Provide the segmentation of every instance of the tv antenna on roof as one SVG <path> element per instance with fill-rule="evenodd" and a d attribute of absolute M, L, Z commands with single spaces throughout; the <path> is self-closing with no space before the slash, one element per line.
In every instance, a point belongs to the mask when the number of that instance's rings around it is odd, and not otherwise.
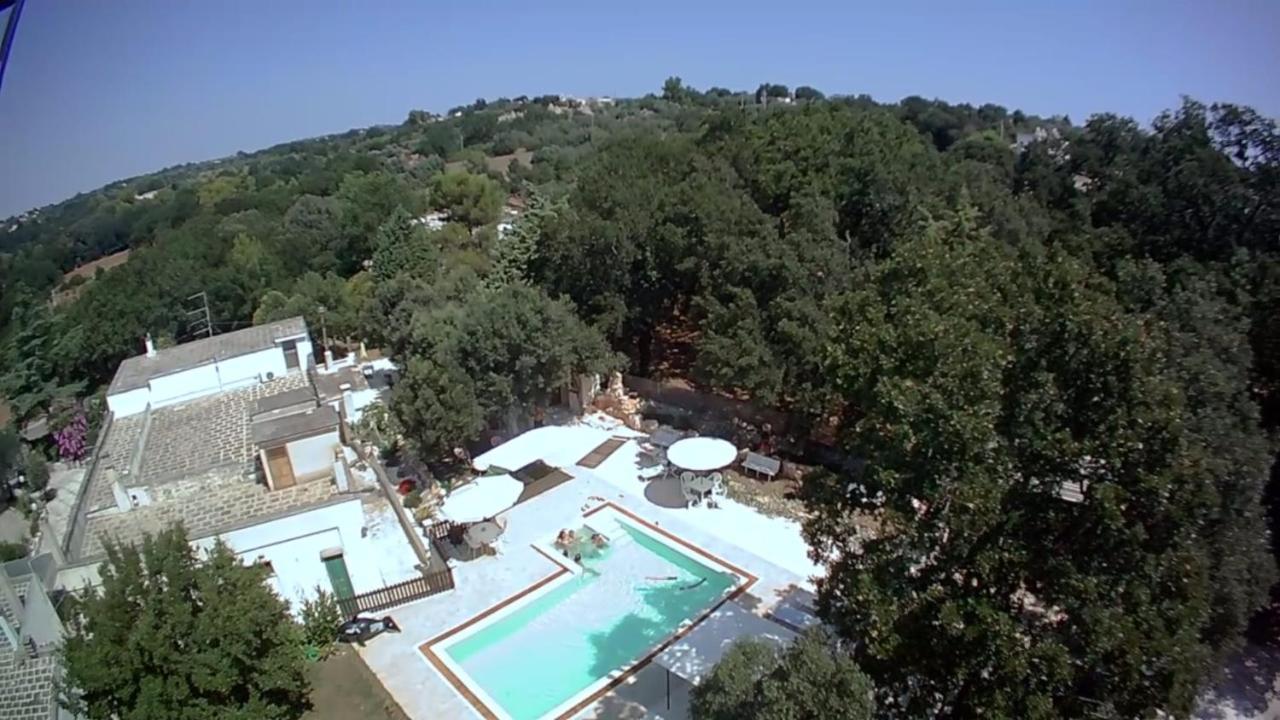
<path fill-rule="evenodd" d="M 188 301 L 199 299 L 201 302 L 201 307 L 185 312 L 189 318 L 195 317 L 191 322 L 193 337 L 203 333 L 208 337 L 212 337 L 214 333 L 211 321 L 207 295 L 205 290 L 187 297 Z"/>

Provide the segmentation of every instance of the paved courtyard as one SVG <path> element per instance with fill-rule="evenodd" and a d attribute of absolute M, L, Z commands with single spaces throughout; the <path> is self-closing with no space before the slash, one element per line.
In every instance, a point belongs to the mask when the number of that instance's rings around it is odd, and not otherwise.
<path fill-rule="evenodd" d="M 773 564 L 737 546 L 661 513 L 643 496 L 628 492 L 580 467 L 564 467 L 576 478 L 504 513 L 508 528 L 500 542 L 499 555 L 457 564 L 454 569 L 457 589 L 390 611 L 404 632 L 379 637 L 359 652 L 411 718 L 422 719 L 481 717 L 420 654 L 418 646 L 557 571 L 557 566 L 530 546 L 532 542 L 548 540 L 561 528 L 581 526 L 584 512 L 608 500 L 756 576 L 758 580 L 739 604 L 763 614 L 794 587 L 805 584 L 807 579 Z M 665 713 L 665 674 L 651 664 L 626 683 L 577 715 L 582 718 L 683 718 L 688 690 L 673 682 L 673 713 Z"/>

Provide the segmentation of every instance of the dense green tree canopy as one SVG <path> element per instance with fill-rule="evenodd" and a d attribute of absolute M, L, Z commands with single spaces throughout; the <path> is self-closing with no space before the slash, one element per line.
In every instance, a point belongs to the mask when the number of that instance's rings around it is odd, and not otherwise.
<path fill-rule="evenodd" d="M 473 228 L 495 221 L 501 209 L 504 198 L 500 185 L 490 177 L 467 172 L 446 172 L 437 177 L 431 189 L 431 200 L 433 207 L 447 212 L 451 219 Z"/>
<path fill-rule="evenodd" d="M 857 658 L 876 680 L 884 712 L 896 717 L 1079 717 L 1100 708 L 1128 718 L 1161 709 L 1186 714 L 1216 647 L 1203 633 L 1211 626 L 1212 554 L 1225 551 L 1235 564 L 1256 562 L 1257 549 L 1220 547 L 1207 522 L 1215 477 L 1196 465 L 1212 454 L 1187 433 L 1188 399 L 1164 353 L 1164 331 L 1152 317 L 1125 312 L 1108 283 L 1090 279 L 1087 267 L 1057 252 L 1026 258 L 992 239 L 963 208 L 955 220 L 932 224 L 919 238 L 900 242 L 886 259 L 869 267 L 861 288 L 838 298 L 832 309 L 842 330 L 829 362 L 844 399 L 855 409 L 843 441 L 866 462 L 857 478 L 819 477 L 807 489 L 815 515 L 805 530 L 830 572 L 819 588 L 823 611 L 849 637 L 863 638 Z M 859 534 L 851 518 L 871 517 L 879 532 Z M 1083 484 L 1084 502 L 1063 500 L 1063 487 Z M 1263 529 L 1254 521 L 1243 526 L 1255 534 Z"/>
<path fill-rule="evenodd" d="M 955 104 L 912 96 L 895 103 L 796 89 L 765 83 L 756 90 L 696 89 L 672 76 L 659 94 L 595 104 L 555 96 L 485 99 L 442 116 L 416 111 L 400 126 L 359 129 L 122 181 L 8 222 L 0 238 L 0 340 L 5 360 L 0 388 L 23 417 L 50 407 L 62 394 L 101 387 L 147 333 L 180 341 L 192 337 L 189 296 L 204 290 L 217 331 L 302 312 L 314 331 L 384 347 L 406 366 L 394 406 L 416 445 L 443 449 L 466 442 L 505 412 L 539 404 L 573 372 L 625 364 L 637 374 L 668 377 L 787 412 L 786 451 L 800 463 L 838 456 L 840 473 L 808 484 L 809 534 L 829 571 L 823 590 L 826 618 L 852 642 L 861 668 L 877 683 L 881 714 L 1017 717 L 1182 713 L 1257 607 L 1274 573 L 1259 505 L 1280 417 L 1280 138 L 1275 121 L 1245 107 L 1187 101 L 1147 125 L 1105 113 L 1078 124 L 990 104 Z M 125 248 L 132 252 L 124 265 L 73 281 L 64 272 Z M 431 232 L 409 221 L 433 206 L 455 222 Z M 501 172 L 490 158 L 519 146 L 533 155 Z M 512 226 L 495 224 L 504 199 L 529 208 Z M 76 284 L 77 298 L 49 308 L 50 291 Z M 1088 481 L 1082 503 L 1061 499 L 1064 486 Z M 1280 522 L 1280 484 L 1267 495 Z M 854 535 L 853 520 L 882 534 Z"/>
<path fill-rule="evenodd" d="M 397 388 L 392 406 L 407 434 L 422 446 L 434 449 L 451 447 L 474 438 L 487 420 L 502 418 L 509 411 L 547 405 L 554 394 L 578 373 L 601 372 L 617 366 L 617 360 L 599 333 L 581 322 L 570 304 L 549 298 L 542 290 L 520 285 L 507 285 L 494 292 L 474 295 L 445 307 L 425 308 L 413 314 L 407 353 L 411 359 Z"/>
<path fill-rule="evenodd" d="M 780 652 L 767 642 L 751 639 L 740 640 L 729 649 L 707 678 L 692 690 L 690 709 L 693 720 L 871 720 L 875 717 L 871 683 L 849 656 L 832 647 L 830 638 L 821 630 L 801 635 L 788 649 Z"/>
<path fill-rule="evenodd" d="M 88 720 L 145 720 L 158 717 L 194 720 L 240 718 L 244 720 L 298 718 L 306 708 L 307 688 L 301 644 L 285 603 L 267 585 L 265 568 L 243 565 L 225 545 L 217 544 L 206 561 L 199 560 L 180 527 L 147 538 L 140 547 L 110 545 L 101 572 L 101 590 L 90 590 L 79 600 L 62 653 L 66 706 Z"/>

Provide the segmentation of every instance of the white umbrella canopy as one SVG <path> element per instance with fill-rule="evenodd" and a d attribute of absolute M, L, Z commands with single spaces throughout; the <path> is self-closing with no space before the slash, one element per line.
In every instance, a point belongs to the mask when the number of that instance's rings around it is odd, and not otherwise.
<path fill-rule="evenodd" d="M 698 437 L 681 440 L 672 445 L 667 452 L 668 461 L 679 468 L 696 472 L 705 472 L 720 469 L 733 463 L 737 456 L 737 448 L 731 443 L 722 439 L 707 437 Z"/>
<path fill-rule="evenodd" d="M 443 516 L 456 522 L 477 522 L 497 515 L 515 504 L 524 488 L 523 483 L 508 474 L 482 477 L 455 490 L 446 497 L 440 511 Z"/>

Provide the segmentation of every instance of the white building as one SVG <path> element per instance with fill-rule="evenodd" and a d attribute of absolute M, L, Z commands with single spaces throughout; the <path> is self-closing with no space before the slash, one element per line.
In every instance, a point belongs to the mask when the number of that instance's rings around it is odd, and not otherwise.
<path fill-rule="evenodd" d="M 304 319 L 300 316 L 268 324 L 252 327 L 157 350 L 148 336 L 146 343 L 146 353 L 123 361 L 107 391 L 107 405 L 117 419 L 140 413 L 146 410 L 265 382 L 293 373 L 305 372 L 312 360 L 312 347 Z"/>
<path fill-rule="evenodd" d="M 313 387 L 306 387 L 259 399 L 252 423 L 251 430 L 267 485 L 272 490 L 279 490 L 303 483 L 340 476 L 335 467 L 340 461 L 339 414 L 331 405 L 319 404 Z"/>

